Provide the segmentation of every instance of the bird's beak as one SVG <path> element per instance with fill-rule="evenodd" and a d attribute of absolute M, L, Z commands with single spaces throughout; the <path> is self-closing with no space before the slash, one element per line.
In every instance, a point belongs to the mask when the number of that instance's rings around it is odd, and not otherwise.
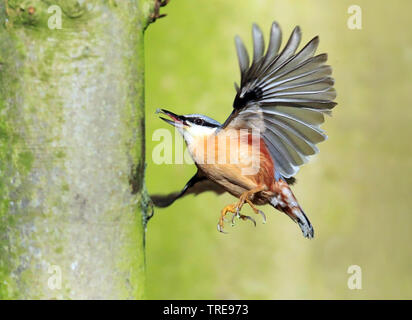
<path fill-rule="evenodd" d="M 187 125 L 185 120 L 183 116 L 180 116 L 174 113 L 164 109 L 158 109 L 157 108 L 156 113 L 160 113 L 166 115 L 172 119 L 173 120 L 171 120 L 161 117 L 160 118 L 166 122 L 176 127 L 182 127 L 186 125 Z"/>

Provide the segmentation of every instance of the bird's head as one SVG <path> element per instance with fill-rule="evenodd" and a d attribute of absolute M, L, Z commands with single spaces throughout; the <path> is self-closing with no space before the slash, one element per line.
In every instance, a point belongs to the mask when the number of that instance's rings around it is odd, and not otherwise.
<path fill-rule="evenodd" d="M 156 113 L 160 113 L 168 116 L 170 119 L 160 117 L 161 119 L 177 128 L 177 129 L 183 136 L 185 140 L 188 144 L 192 142 L 194 138 L 208 136 L 215 133 L 217 129 L 221 127 L 221 124 L 215 120 L 204 115 L 196 114 L 178 115 L 172 112 L 162 109 L 158 109 Z"/>

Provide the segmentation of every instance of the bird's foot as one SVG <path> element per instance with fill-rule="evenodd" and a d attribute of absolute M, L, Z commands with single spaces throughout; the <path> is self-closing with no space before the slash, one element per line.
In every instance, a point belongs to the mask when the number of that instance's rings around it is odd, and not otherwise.
<path fill-rule="evenodd" d="M 224 225 L 224 219 L 227 213 L 229 212 L 233 213 L 232 220 L 232 227 L 235 223 L 235 217 L 243 220 L 250 220 L 256 227 L 256 221 L 252 217 L 245 215 L 241 214 L 240 211 L 245 203 L 245 202 L 249 204 L 255 213 L 262 215 L 263 219 L 263 223 L 266 223 L 266 216 L 261 210 L 257 209 L 249 198 L 254 194 L 263 190 L 265 187 L 258 187 L 258 188 L 245 192 L 240 196 L 239 200 L 236 204 L 232 204 L 225 207 L 221 212 L 221 216 L 219 220 L 217 228 L 219 232 L 226 233 L 223 231 Z"/>
<path fill-rule="evenodd" d="M 240 196 L 239 200 L 236 205 L 236 213 L 238 217 L 241 214 L 239 213 L 242 208 L 244 204 L 248 199 L 250 195 L 249 191 L 244 193 Z"/>
<path fill-rule="evenodd" d="M 251 201 L 252 196 L 264 190 L 266 188 L 263 186 L 259 186 L 251 190 L 244 192 L 239 198 L 239 200 L 236 207 L 239 209 L 237 210 L 241 210 L 241 209 L 245 203 L 246 202 L 250 205 L 255 212 L 256 213 L 257 213 L 256 209 Z"/>
<path fill-rule="evenodd" d="M 240 214 L 240 212 L 238 208 L 234 214 L 233 214 L 231 222 L 232 222 L 232 226 L 236 225 L 235 224 L 235 218 L 237 218 L 241 219 L 245 221 L 246 220 L 250 220 L 255 226 L 256 228 L 256 220 L 251 217 L 246 215 Z"/>
<path fill-rule="evenodd" d="M 245 221 L 246 220 L 250 220 L 254 225 L 256 228 L 256 223 L 255 219 L 252 218 L 252 217 L 245 215 L 240 214 L 239 218 Z"/>
<path fill-rule="evenodd" d="M 266 222 L 266 217 L 264 213 L 264 212 L 256 208 L 253 203 L 249 200 L 246 200 L 247 202 L 255 213 L 261 215 L 263 220 L 263 224 L 267 223 Z"/>
<path fill-rule="evenodd" d="M 248 203 L 249 205 L 256 214 L 260 214 L 262 216 L 264 225 L 266 222 L 266 217 L 264 213 L 261 210 L 257 209 L 250 199 L 250 196 L 258 192 L 262 191 L 262 188 L 257 188 L 257 189 L 249 191 L 246 192 L 241 195 L 238 202 L 236 206 L 236 213 L 237 214 L 232 217 L 232 224 L 234 224 L 234 218 L 236 217 L 244 219 L 242 220 L 248 219 L 254 222 L 255 226 L 257 224 L 256 223 L 253 218 L 242 215 L 246 218 L 242 218 L 240 212 L 241 209 L 245 203 Z"/>
<path fill-rule="evenodd" d="M 222 233 L 228 233 L 223 230 L 225 221 L 224 219 L 227 213 L 230 212 L 236 214 L 236 204 L 232 204 L 228 205 L 222 209 L 220 218 L 218 223 L 217 226 L 218 231 Z"/>

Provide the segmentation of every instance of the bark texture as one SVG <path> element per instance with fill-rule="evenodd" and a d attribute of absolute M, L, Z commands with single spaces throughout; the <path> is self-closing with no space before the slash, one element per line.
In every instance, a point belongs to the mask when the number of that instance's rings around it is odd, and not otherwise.
<path fill-rule="evenodd" d="M 144 297 L 145 266 L 144 255 L 144 238 L 147 204 L 144 183 L 144 81 L 143 33 L 153 9 L 154 0 L 0 0 L 0 298 L 5 299 L 132 299 Z M 50 24 L 56 26 L 58 11 L 49 8 L 56 4 L 61 10 L 61 29 L 50 29 Z"/>

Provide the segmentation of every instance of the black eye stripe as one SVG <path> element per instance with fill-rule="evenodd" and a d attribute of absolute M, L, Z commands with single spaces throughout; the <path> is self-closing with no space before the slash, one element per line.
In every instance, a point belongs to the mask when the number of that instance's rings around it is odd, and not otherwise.
<path fill-rule="evenodd" d="M 186 117 L 186 121 L 187 120 L 195 124 L 202 125 L 200 124 L 206 123 L 203 119 L 194 117 Z"/>
<path fill-rule="evenodd" d="M 209 122 L 203 119 L 195 117 L 184 117 L 184 119 L 193 123 L 197 125 L 205 126 L 215 128 L 219 126 L 217 125 Z"/>

